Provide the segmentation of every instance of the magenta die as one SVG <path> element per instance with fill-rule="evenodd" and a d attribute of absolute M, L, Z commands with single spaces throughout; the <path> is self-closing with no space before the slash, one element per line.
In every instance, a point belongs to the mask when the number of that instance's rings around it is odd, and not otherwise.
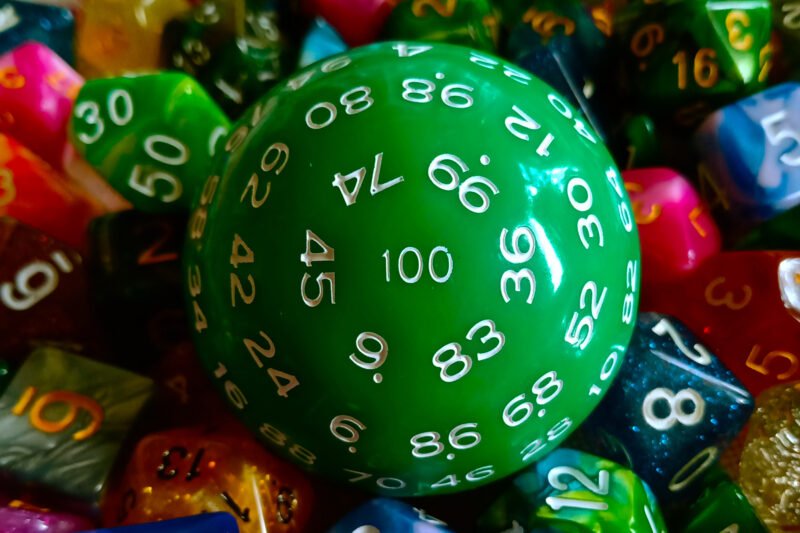
<path fill-rule="evenodd" d="M 697 268 L 702 262 L 720 251 L 721 241 L 718 228 L 699 195 L 690 182 L 678 172 L 667 168 L 649 168 L 623 171 L 623 179 L 631 201 L 640 236 L 642 256 L 642 286 L 651 286 L 683 277 Z"/>
<path fill-rule="evenodd" d="M 0 507 L 0 530 L 4 533 L 73 533 L 92 528 L 93 524 L 85 518 L 70 514 L 40 510 L 33 508 L 14 506 Z"/>
<path fill-rule="evenodd" d="M 83 83 L 82 77 L 54 52 L 43 44 L 30 42 L 21 45 L 0 57 L 0 132 L 9 134 L 56 168 L 61 168 L 64 152 L 67 145 L 67 127 L 72 111 L 74 100 Z"/>

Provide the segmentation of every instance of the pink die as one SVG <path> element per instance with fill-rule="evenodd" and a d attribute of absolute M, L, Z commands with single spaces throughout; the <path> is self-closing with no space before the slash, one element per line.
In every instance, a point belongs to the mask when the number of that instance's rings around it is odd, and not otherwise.
<path fill-rule="evenodd" d="M 719 252 L 721 247 L 719 230 L 700 197 L 690 182 L 676 171 L 665 168 L 627 170 L 622 173 L 626 188 L 630 197 L 640 237 L 642 258 L 642 285 L 646 286 L 677 279 L 695 270 L 703 261 Z"/>
<path fill-rule="evenodd" d="M 349 46 L 360 46 L 374 41 L 381 31 L 385 21 L 398 2 L 394 0 L 305 0 L 306 10 L 323 18 L 335 28 Z"/>
<path fill-rule="evenodd" d="M 75 97 L 83 84 L 83 79 L 65 62 L 58 55 L 43 44 L 31 42 L 21 45 L 0 57 L 0 132 L 9 134 L 56 168 L 62 168 L 62 156 L 67 143 L 67 129 Z"/>

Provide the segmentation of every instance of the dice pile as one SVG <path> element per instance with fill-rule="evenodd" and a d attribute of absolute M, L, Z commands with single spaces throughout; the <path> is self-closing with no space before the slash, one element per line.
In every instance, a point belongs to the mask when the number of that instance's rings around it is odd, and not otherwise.
<path fill-rule="evenodd" d="M 734 533 L 800 531 L 800 0 L 76 0 L 68 2 L 0 0 L 0 533 L 105 531 L 158 532 L 635 532 Z"/>

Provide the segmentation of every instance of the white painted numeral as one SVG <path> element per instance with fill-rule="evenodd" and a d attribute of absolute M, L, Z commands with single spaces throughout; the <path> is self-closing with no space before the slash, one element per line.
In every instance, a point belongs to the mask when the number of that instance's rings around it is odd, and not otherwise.
<path fill-rule="evenodd" d="M 403 58 L 408 57 L 412 57 L 424 53 L 432 49 L 432 46 L 424 45 L 409 45 L 405 43 L 398 43 L 394 45 L 393 44 L 392 49 L 398 52 L 398 57 Z"/>
<path fill-rule="evenodd" d="M 488 211 L 491 203 L 490 193 L 494 196 L 500 193 L 499 188 L 490 180 L 482 176 L 472 176 L 462 180 L 461 174 L 469 172 L 469 167 L 462 159 L 451 154 L 443 154 L 435 157 L 428 168 L 428 176 L 431 182 L 438 188 L 445 191 L 451 191 L 457 188 L 461 204 L 469 211 L 479 214 Z"/>
<path fill-rule="evenodd" d="M 597 482 L 592 481 L 586 474 L 575 468 L 567 466 L 559 466 L 551 469 L 548 473 L 547 477 L 549 483 L 554 489 L 565 492 L 570 490 L 569 485 L 561 480 L 561 476 L 571 476 L 586 489 L 599 496 L 605 496 L 609 494 L 610 477 L 609 472 L 605 470 L 600 470 L 597 475 Z M 565 507 L 593 510 L 608 510 L 608 505 L 604 502 L 598 502 L 551 496 L 546 498 L 546 502 L 555 512 Z"/>
<path fill-rule="evenodd" d="M 436 456 L 445 450 L 445 445 L 439 441 L 441 435 L 437 432 L 424 432 L 413 436 L 410 440 L 412 447 L 412 455 L 417 458 L 427 458 Z M 478 423 L 467 423 L 456 426 L 452 429 L 448 436 L 448 442 L 453 449 L 458 450 L 466 450 L 477 446 L 481 440 L 481 436 L 479 432 L 475 431 L 478 427 Z M 422 451 L 429 448 L 434 448 L 430 451 Z"/>
<path fill-rule="evenodd" d="M 344 175 L 337 172 L 332 183 L 332 186 L 339 189 L 343 197 L 346 206 L 350 206 L 356 203 L 358 196 L 366 175 L 366 166 Z M 404 176 L 399 176 L 394 178 L 384 183 L 380 183 L 380 174 L 383 157 L 382 152 L 375 156 L 371 179 L 370 194 L 374 196 L 404 181 Z M 356 180 L 352 190 L 348 190 L 347 185 L 351 180 Z"/>
<path fill-rule="evenodd" d="M 516 137 L 524 141 L 531 141 L 529 132 L 541 129 L 541 125 L 526 113 L 519 107 L 515 105 L 511 109 L 517 116 L 508 116 L 505 120 L 505 128 Z M 544 138 L 538 145 L 536 151 L 537 155 L 544 157 L 549 157 L 549 147 L 555 139 L 553 134 L 547 133 Z"/>
<path fill-rule="evenodd" d="M 667 318 L 662 318 L 652 329 L 653 332 L 660 336 L 667 334 L 671 337 L 677 348 L 688 358 L 704 366 L 711 364 L 713 360 L 711 355 L 703 345 L 698 343 L 694 343 L 694 352 L 686 346 L 682 337 L 673 324 Z"/>
<path fill-rule="evenodd" d="M 649 392 L 644 399 L 642 406 L 642 412 L 647 424 L 656 429 L 662 431 L 668 430 L 679 423 L 684 426 L 693 426 L 703 421 L 705 410 L 705 402 L 698 392 L 691 388 L 681 389 L 677 394 L 668 388 L 659 387 Z M 655 414 L 654 405 L 660 401 L 666 401 L 671 409 L 667 417 L 660 417 Z M 684 409 L 685 402 L 691 402 L 693 410 L 687 413 Z"/>
<path fill-rule="evenodd" d="M 436 84 L 429 80 L 418 78 L 410 78 L 403 81 L 402 86 L 404 90 L 401 97 L 408 102 L 423 104 L 432 102 L 434 98 L 434 94 L 437 89 Z M 451 84 L 445 86 L 441 91 L 440 98 L 444 104 L 448 107 L 456 109 L 464 109 L 472 107 L 474 100 L 471 94 L 475 89 L 463 84 Z"/>
<path fill-rule="evenodd" d="M 344 107 L 344 110 L 347 115 L 355 115 L 367 110 L 374 104 L 374 100 L 371 96 L 371 89 L 366 86 L 359 86 L 342 94 L 339 101 L 340 105 Z M 313 130 L 318 130 L 323 129 L 330 125 L 336 120 L 338 113 L 337 107 L 333 104 L 329 102 L 320 102 L 311 107 L 306 114 L 305 119 L 306 125 Z"/>
<path fill-rule="evenodd" d="M 420 281 L 425 270 L 423 256 L 420 250 L 414 247 L 406 247 L 400 252 L 397 262 L 397 269 L 401 280 L 408 284 L 414 284 Z M 437 246 L 431 252 L 428 257 L 427 266 L 427 272 L 433 281 L 440 284 L 447 282 L 452 276 L 454 265 L 452 256 L 446 247 L 442 246 Z M 387 249 L 382 256 L 385 260 L 385 278 L 387 283 L 391 281 L 391 253 Z M 447 262 L 446 270 L 442 273 L 436 269 L 436 261 L 437 255 L 443 256 Z M 407 271 L 408 263 L 411 259 L 406 258 L 413 257 L 417 265 Z"/>
<path fill-rule="evenodd" d="M 553 400 L 559 395 L 563 388 L 563 381 L 557 378 L 557 371 L 550 371 L 541 376 L 532 386 L 531 391 L 535 398 L 535 402 L 525 401 L 526 394 L 521 394 L 513 398 L 506 406 L 503 411 L 502 417 L 505 424 L 510 427 L 516 427 L 527 421 L 533 413 L 534 409 L 534 403 L 538 406 L 544 406 Z M 544 416 L 546 410 L 542 409 L 537 413 L 539 417 Z"/>
<path fill-rule="evenodd" d="M 55 291 L 59 283 L 59 277 L 58 272 L 52 264 L 40 260 L 36 260 L 22 267 L 16 272 L 13 283 L 7 282 L 0 284 L 0 302 L 13 311 L 23 311 L 29 309 L 44 299 Z M 67 273 L 71 272 L 73 268 L 72 264 L 61 251 L 51 254 L 55 262 L 63 272 Z"/>
<path fill-rule="evenodd" d="M 714 464 L 719 454 L 719 450 L 714 446 L 709 446 L 700 452 L 694 457 L 675 474 L 668 485 L 669 490 L 673 492 L 677 492 L 683 489 L 695 480 L 697 477 Z M 699 461 L 699 466 L 696 466 Z M 696 467 L 694 471 L 691 470 Z"/>
<path fill-rule="evenodd" d="M 604 287 L 598 297 L 598 288 L 596 282 L 588 281 L 583 288 L 580 297 L 580 310 L 586 310 L 588 304 L 589 308 L 590 314 L 581 317 L 580 312 L 576 311 L 573 315 L 571 321 L 565 334 L 564 340 L 571 345 L 585 350 L 593 336 L 594 326 L 594 321 L 598 319 L 608 289 Z M 591 300 L 587 305 L 586 296 L 591 294 Z"/>
<path fill-rule="evenodd" d="M 459 343 L 453 342 L 442 347 L 433 356 L 433 365 L 440 370 L 440 380 L 449 383 L 457 381 L 468 374 L 472 367 L 473 363 L 471 356 L 462 354 L 462 348 Z M 497 330 L 494 321 L 486 319 L 479 322 L 470 329 L 466 336 L 467 340 L 473 340 L 474 336 L 482 329 L 488 329 L 488 333 L 481 338 L 481 343 L 486 344 L 494 339 L 498 343 L 489 351 L 476 354 L 478 361 L 489 359 L 501 351 L 505 343 L 505 335 Z M 452 367 L 457 364 L 457 371 L 453 372 Z M 452 354 L 448 357 L 444 357 L 448 354 Z"/>

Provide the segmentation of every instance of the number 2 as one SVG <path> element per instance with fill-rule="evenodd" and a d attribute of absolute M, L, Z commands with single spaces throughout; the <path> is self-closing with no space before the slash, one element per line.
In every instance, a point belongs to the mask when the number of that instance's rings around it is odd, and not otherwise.
<path fill-rule="evenodd" d="M 417 17 L 421 17 L 425 16 L 427 11 L 424 7 L 428 6 L 440 16 L 448 18 L 454 14 L 457 2 L 457 0 L 414 0 L 412 3 L 412 13 Z"/>

